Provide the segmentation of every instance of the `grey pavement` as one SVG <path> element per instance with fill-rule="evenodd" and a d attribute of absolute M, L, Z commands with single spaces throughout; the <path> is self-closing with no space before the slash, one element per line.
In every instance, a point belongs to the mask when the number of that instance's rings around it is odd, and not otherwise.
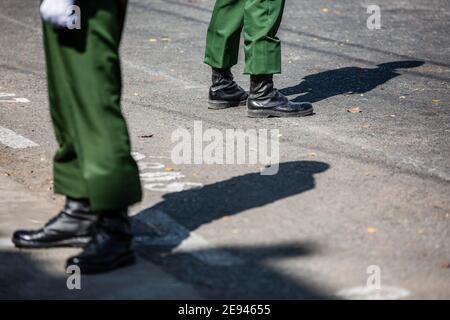
<path fill-rule="evenodd" d="M 175 173 L 179 184 L 163 183 L 146 187 L 144 201 L 132 209 L 139 263 L 134 269 L 117 272 L 135 279 L 117 291 L 117 296 L 159 298 L 193 296 L 204 298 L 347 298 L 450 299 L 450 293 L 450 42 L 450 3 L 445 0 L 376 1 L 382 12 L 382 29 L 370 31 L 366 26 L 368 1 L 344 0 L 337 1 L 315 0 L 288 1 L 280 35 L 283 42 L 283 75 L 276 77 L 277 86 L 293 100 L 311 100 L 317 113 L 313 116 L 299 119 L 249 119 L 244 107 L 212 112 L 205 109 L 210 70 L 202 62 L 206 30 L 213 0 L 131 0 L 121 52 L 124 84 L 123 107 L 143 174 Z M 38 145 L 25 148 L 13 148 L 0 143 L 0 166 L 7 177 L 0 177 L 2 239 L 7 239 L 15 228 L 36 225 L 55 213 L 62 200 L 52 195 L 51 158 L 56 146 L 49 118 L 41 32 L 37 2 L 4 0 L 0 4 L 0 125 Z M 260 176 L 258 165 L 174 165 L 171 160 L 171 133 L 179 127 L 193 129 L 194 121 L 202 121 L 203 128 L 230 129 L 280 129 L 280 173 L 270 177 Z M 54 297 L 35 287 L 42 284 L 69 298 L 105 297 L 92 289 L 66 293 L 63 261 L 70 251 L 20 251 L 2 246 L 2 275 L 0 279 L 1 297 Z M 366 290 L 369 266 L 379 266 L 382 289 L 378 294 Z M 248 87 L 248 78 L 242 74 L 242 60 L 233 70 L 241 86 Z M 8 102 L 7 92 L 30 102 Z M 88 280 L 108 283 L 108 275 Z M 194 184 L 203 188 L 176 191 Z M 151 279 L 159 279 L 163 279 L 152 288 Z M 347 112 L 358 107 L 361 113 Z"/>

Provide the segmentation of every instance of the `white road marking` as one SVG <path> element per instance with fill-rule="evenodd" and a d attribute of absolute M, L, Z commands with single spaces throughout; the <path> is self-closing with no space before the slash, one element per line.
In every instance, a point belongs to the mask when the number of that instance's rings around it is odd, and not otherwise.
<path fill-rule="evenodd" d="M 135 160 L 135 161 L 139 161 L 144 159 L 147 157 L 141 153 L 137 152 L 132 152 L 131 154 Z"/>
<path fill-rule="evenodd" d="M 21 149 L 31 147 L 35 147 L 39 145 L 36 143 L 20 135 L 9 129 L 2 127 L 0 127 L 0 143 L 1 143 L 9 147 L 16 149 Z"/>
<path fill-rule="evenodd" d="M 5 248 L 14 247 L 14 244 L 12 243 L 10 238 L 0 238 L 0 248 Z"/>
<path fill-rule="evenodd" d="M 0 103 L 29 103 L 30 101 L 28 99 L 24 98 L 15 98 L 8 100 L 4 100 L 0 99 Z"/>
<path fill-rule="evenodd" d="M 199 189 L 203 187 L 203 184 L 199 183 L 191 182 L 174 182 L 167 184 L 159 183 L 155 183 L 145 184 L 144 187 L 146 190 L 160 192 L 168 193 L 179 192 L 186 190 Z"/>
<path fill-rule="evenodd" d="M 204 238 L 190 231 L 183 226 L 179 224 L 167 214 L 159 210 L 147 210 L 134 216 L 134 218 L 150 228 L 157 235 L 147 236 L 135 236 L 135 242 L 151 246 L 178 246 L 172 250 L 172 253 L 186 253 L 191 254 L 201 261 L 209 265 L 218 266 L 231 266 L 244 263 L 242 259 L 228 252 L 216 248 Z"/>
<path fill-rule="evenodd" d="M 411 294 L 408 290 L 401 288 L 389 286 L 383 286 L 379 289 L 372 288 L 365 286 L 355 287 L 347 289 L 340 290 L 337 294 L 337 296 L 345 299 L 354 300 L 396 300 L 404 298 Z"/>
<path fill-rule="evenodd" d="M 153 170 L 164 169 L 165 167 L 165 165 L 161 163 L 149 162 L 147 162 L 139 161 L 138 164 L 140 171 L 148 170 L 149 169 Z"/>
<path fill-rule="evenodd" d="M 12 93 L 1 93 L 0 91 L 0 103 L 28 103 L 31 101 L 26 98 L 15 98 L 16 94 Z M 3 99 L 5 98 L 11 98 L 9 99 Z"/>
<path fill-rule="evenodd" d="M 141 172 L 140 177 L 144 183 L 143 188 L 149 191 L 169 193 L 178 192 L 191 189 L 198 189 L 203 187 L 203 184 L 195 182 L 178 182 L 180 181 L 173 182 L 173 180 L 178 180 L 186 178 L 181 172 L 165 171 L 154 171 L 163 169 L 166 167 L 164 164 L 156 162 L 147 162 L 142 160 L 147 158 L 144 154 L 137 152 L 132 152 L 132 155 L 137 162 L 140 172 Z M 148 156 L 148 158 L 156 158 L 167 159 L 164 157 Z"/>
<path fill-rule="evenodd" d="M 147 158 L 162 159 L 170 159 L 170 157 L 158 156 L 147 156 Z"/>
<path fill-rule="evenodd" d="M 141 179 L 146 182 L 153 182 L 170 181 L 184 178 L 185 176 L 179 172 L 148 172 L 140 174 Z"/>

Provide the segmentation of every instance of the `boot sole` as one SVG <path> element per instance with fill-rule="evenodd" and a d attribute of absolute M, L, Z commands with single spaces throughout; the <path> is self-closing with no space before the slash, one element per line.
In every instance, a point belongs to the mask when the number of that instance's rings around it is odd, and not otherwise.
<path fill-rule="evenodd" d="M 299 112 L 288 112 L 290 113 L 274 110 L 248 110 L 247 113 L 248 117 L 253 118 L 258 118 L 281 117 L 285 118 L 298 117 L 304 117 L 309 116 L 314 114 L 314 110 L 311 108 L 310 110 L 306 110 Z"/>
<path fill-rule="evenodd" d="M 81 237 L 76 238 L 72 238 L 64 240 L 48 243 L 21 240 L 19 239 L 12 239 L 13 244 L 18 248 L 35 249 L 39 249 L 65 247 L 84 247 L 92 238 Z"/>
<path fill-rule="evenodd" d="M 246 103 L 247 99 L 240 101 L 232 101 L 234 102 L 215 100 L 209 100 L 208 102 L 209 106 L 208 109 L 217 110 L 218 110 L 235 107 L 246 105 Z"/>
<path fill-rule="evenodd" d="M 136 262 L 136 257 L 134 253 L 130 253 L 128 254 L 123 256 L 113 263 L 105 266 L 95 265 L 78 265 L 79 269 L 80 267 L 81 274 L 92 274 L 103 273 L 115 270 L 124 267 L 132 265 Z M 70 266 L 68 265 L 67 264 L 66 268 Z"/>

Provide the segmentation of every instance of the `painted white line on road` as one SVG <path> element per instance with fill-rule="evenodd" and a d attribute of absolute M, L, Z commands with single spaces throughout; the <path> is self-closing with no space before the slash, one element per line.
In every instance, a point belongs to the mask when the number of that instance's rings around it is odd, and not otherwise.
<path fill-rule="evenodd" d="M 14 247 L 14 244 L 12 243 L 10 238 L 0 238 L 0 248 L 7 248 Z"/>
<path fill-rule="evenodd" d="M 185 176 L 180 172 L 146 172 L 141 174 L 140 175 L 141 179 L 146 182 L 153 182 L 170 181 L 184 178 Z"/>
<path fill-rule="evenodd" d="M 0 91 L 0 103 L 28 103 L 31 101 L 26 98 L 16 98 L 16 94 L 12 93 L 1 93 Z M 8 99 L 3 99 L 5 98 L 10 98 Z"/>
<path fill-rule="evenodd" d="M 145 190 L 168 193 L 184 191 L 185 190 L 202 188 L 203 184 L 195 182 L 187 182 L 173 181 L 183 179 L 186 177 L 180 172 L 168 171 L 153 171 L 156 170 L 162 170 L 166 167 L 163 163 L 142 161 L 148 157 L 138 152 L 132 152 L 132 155 L 137 162 L 139 168 L 141 181 L 145 184 L 143 186 Z M 165 157 L 149 156 L 149 158 L 161 158 L 165 159 Z"/>
<path fill-rule="evenodd" d="M 31 101 L 26 98 L 15 98 L 15 102 L 22 103 L 28 103 Z"/>
<path fill-rule="evenodd" d="M 379 289 L 373 288 L 366 286 L 359 287 L 355 287 L 347 289 L 344 289 L 338 292 L 337 295 L 339 297 L 350 300 L 398 300 L 409 296 L 411 293 L 407 290 L 401 288 L 389 286 L 383 286 Z"/>
<path fill-rule="evenodd" d="M 146 158 L 146 156 L 141 153 L 137 152 L 132 152 L 131 154 L 136 162 L 142 160 Z"/>
<path fill-rule="evenodd" d="M 150 209 L 137 214 L 133 218 L 147 226 L 154 235 L 148 236 L 136 236 L 135 241 L 144 245 L 152 246 L 176 246 L 171 252 L 176 254 L 183 253 L 187 253 L 192 255 L 201 261 L 209 265 L 218 266 L 231 266 L 244 263 L 242 259 L 230 253 L 220 249 L 216 249 L 213 244 L 209 243 L 206 239 L 190 231 L 183 226 L 179 224 L 167 214 L 159 210 L 152 210 Z"/>
<path fill-rule="evenodd" d="M 201 189 L 204 185 L 202 183 L 190 182 L 173 182 L 168 184 L 160 183 L 153 183 L 145 184 L 144 187 L 146 190 L 159 192 L 170 193 L 179 192 L 187 190 Z"/>
<path fill-rule="evenodd" d="M 28 99 L 24 98 L 15 98 L 8 100 L 4 100 L 0 99 L 0 103 L 29 103 L 30 101 Z"/>
<path fill-rule="evenodd" d="M 0 143 L 1 143 L 9 147 L 16 149 L 21 149 L 31 147 L 35 147 L 39 145 L 36 143 L 20 135 L 9 129 L 2 127 L 0 127 Z"/>

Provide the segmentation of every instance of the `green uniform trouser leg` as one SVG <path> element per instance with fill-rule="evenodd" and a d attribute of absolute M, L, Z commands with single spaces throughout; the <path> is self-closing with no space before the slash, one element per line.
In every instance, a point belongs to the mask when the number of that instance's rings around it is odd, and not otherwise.
<path fill-rule="evenodd" d="M 121 86 L 121 75 L 118 51 L 126 12 L 127 0 L 81 0 L 76 3 L 81 9 L 81 30 L 56 30 L 51 25 L 44 23 L 44 41 L 46 55 L 51 116 L 59 146 L 54 158 L 54 178 L 55 192 L 74 198 L 84 198 L 90 201 L 91 209 L 95 211 L 121 209 L 139 201 L 141 197 L 141 189 L 138 170 L 136 163 L 130 154 L 130 144 L 128 130 L 120 108 Z"/>
<path fill-rule="evenodd" d="M 285 4 L 285 0 L 216 0 L 216 2 L 208 30 L 205 57 L 205 63 L 215 68 L 230 68 L 237 63 L 241 30 L 244 29 L 245 55 L 245 68 L 244 73 L 253 75 L 281 73 L 281 49 L 280 40 L 276 37 L 281 21 Z"/>

